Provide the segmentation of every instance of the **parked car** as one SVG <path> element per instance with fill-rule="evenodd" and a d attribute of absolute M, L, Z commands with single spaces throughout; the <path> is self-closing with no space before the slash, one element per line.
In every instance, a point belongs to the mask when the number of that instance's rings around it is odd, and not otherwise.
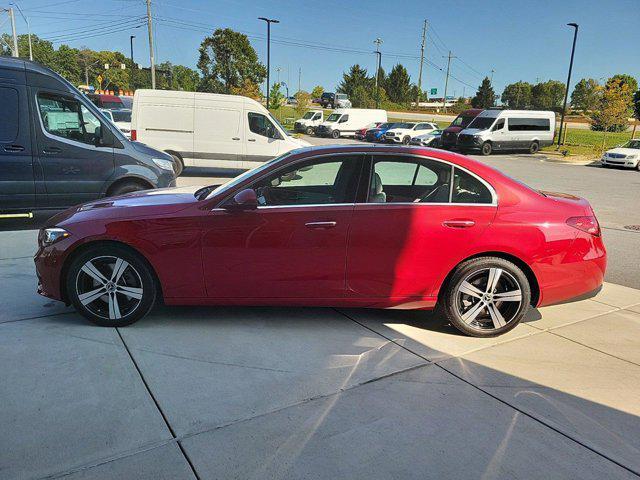
<path fill-rule="evenodd" d="M 552 145 L 555 131 L 555 113 L 551 111 L 499 110 L 485 110 L 473 119 L 466 129 L 462 130 L 458 136 L 457 147 L 463 151 L 472 150 L 480 150 L 483 155 L 489 155 L 495 150 L 526 150 L 532 154 L 537 152 L 542 146 Z"/>
<path fill-rule="evenodd" d="M 356 131 L 354 135 L 356 139 L 361 140 L 365 140 L 366 134 L 369 130 L 376 128 L 383 123 L 381 122 L 374 122 L 369 124 L 365 127 Z"/>
<path fill-rule="evenodd" d="M 123 327 L 145 316 L 160 296 L 167 305 L 272 305 L 431 309 L 439 305 L 450 323 L 467 335 L 486 337 L 502 334 L 514 328 L 530 308 L 591 296 L 601 287 L 607 258 L 598 223 L 588 202 L 576 196 L 536 191 L 478 161 L 441 150 L 400 147 L 381 148 L 360 144 L 296 150 L 262 165 L 221 186 L 180 188 L 148 193 L 143 192 L 73 208 L 51 219 L 40 232 L 35 261 L 40 295 L 73 304 L 77 311 L 99 326 Z"/>
<path fill-rule="evenodd" d="M 146 189 L 175 185 L 175 166 L 170 156 L 139 143 L 130 142 L 98 109 L 91 101 L 57 73 L 37 63 L 22 59 L 2 56 L 0 60 L 0 214 L 27 215 L 38 210 L 57 210 L 91 200 Z"/>
<path fill-rule="evenodd" d="M 460 113 L 443 132 L 442 137 L 442 147 L 446 149 L 451 149 L 455 147 L 457 143 L 458 134 L 469 125 L 473 119 L 483 111 L 483 109 L 469 109 Z"/>
<path fill-rule="evenodd" d="M 356 131 L 374 122 L 386 122 L 387 118 L 387 114 L 386 110 L 376 109 L 350 109 L 335 109 L 315 130 L 315 135 L 326 137 L 331 137 L 335 139 L 345 136 L 354 136 Z"/>
<path fill-rule="evenodd" d="M 126 137 L 130 139 L 131 135 L 131 125 L 132 111 L 128 109 L 123 109 L 121 110 L 112 110 L 111 113 L 114 123 L 118 128 Z"/>
<path fill-rule="evenodd" d="M 130 111 L 133 107 L 133 96 L 126 96 L 122 95 L 118 97 L 121 99 L 123 106 L 124 109 L 129 109 Z"/>
<path fill-rule="evenodd" d="M 605 152 L 601 159 L 601 165 L 604 167 L 613 166 L 617 166 L 629 168 L 635 168 L 640 170 L 640 139 L 633 139 L 621 146 L 611 149 Z"/>
<path fill-rule="evenodd" d="M 394 125 L 394 127 L 386 131 L 384 135 L 384 141 L 391 143 L 401 143 L 405 145 L 408 145 L 413 137 L 438 130 L 438 126 L 434 123 L 422 122 L 417 123 L 411 122 L 402 122 Z"/>
<path fill-rule="evenodd" d="M 370 129 L 366 132 L 365 136 L 365 140 L 369 142 L 380 142 L 384 140 L 384 134 L 391 128 L 398 124 L 393 122 L 383 122 L 378 127 Z"/>
<path fill-rule="evenodd" d="M 235 170 L 253 168 L 257 162 L 262 163 L 293 149 L 311 145 L 303 140 L 293 138 L 260 102 L 243 96 L 177 91 L 140 89 L 135 92 L 131 129 L 131 138 L 168 153 L 184 168 L 189 166 L 212 167 Z"/>
<path fill-rule="evenodd" d="M 328 92 L 324 92 L 320 99 L 320 103 L 323 108 L 351 108 L 352 105 L 346 94 Z"/>
<path fill-rule="evenodd" d="M 410 144 L 413 145 L 437 148 L 441 148 L 441 137 L 444 130 L 435 130 L 428 133 L 423 134 L 412 138 Z"/>
<path fill-rule="evenodd" d="M 122 100 L 119 96 L 114 95 L 100 94 L 87 94 L 86 96 L 98 107 L 104 109 L 120 109 L 125 108 L 124 104 Z"/>
<path fill-rule="evenodd" d="M 291 105 L 294 106 L 298 104 L 297 98 L 294 96 L 290 96 L 286 98 L 286 101 L 287 105 Z"/>
<path fill-rule="evenodd" d="M 302 132 L 307 134 L 311 136 L 314 132 L 315 127 L 322 123 L 324 120 L 324 115 L 322 110 L 309 110 L 304 114 L 302 118 L 298 119 L 294 124 L 294 132 Z"/>

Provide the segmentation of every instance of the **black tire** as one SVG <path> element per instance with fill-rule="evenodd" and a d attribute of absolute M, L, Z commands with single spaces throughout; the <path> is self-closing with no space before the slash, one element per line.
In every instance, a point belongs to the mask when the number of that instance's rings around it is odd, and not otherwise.
<path fill-rule="evenodd" d="M 306 130 L 306 134 L 309 135 L 313 135 L 314 131 L 314 128 L 312 127 L 307 127 Z"/>
<path fill-rule="evenodd" d="M 150 187 L 139 182 L 134 180 L 127 180 L 129 181 L 124 181 L 111 189 L 108 195 L 110 197 L 112 197 L 143 190 L 149 189 Z"/>
<path fill-rule="evenodd" d="M 492 152 L 492 144 L 489 142 L 485 142 L 482 144 L 481 151 L 482 155 L 487 156 L 491 154 Z"/>
<path fill-rule="evenodd" d="M 440 309 L 455 328 L 467 335 L 477 337 L 494 337 L 505 333 L 516 327 L 528 310 L 531 300 L 531 288 L 525 273 L 514 263 L 498 257 L 480 257 L 463 262 L 457 267 L 440 298 Z M 491 289 L 489 285 L 492 279 L 496 279 L 495 288 Z M 506 299 L 501 301 L 498 296 Z M 486 274 L 486 284 L 483 282 Z"/>
<path fill-rule="evenodd" d="M 530 154 L 534 154 L 538 152 L 540 147 L 539 148 L 539 144 L 537 141 L 533 141 L 535 142 L 532 142 L 529 148 L 529 152 Z"/>
<path fill-rule="evenodd" d="M 333 130 L 331 133 L 331 137 L 334 139 L 336 139 L 340 138 L 340 131 L 338 130 Z"/>
<path fill-rule="evenodd" d="M 157 292 L 155 276 L 150 266 L 140 255 L 127 248 L 110 244 L 97 244 L 76 256 L 71 262 L 65 279 L 66 291 L 69 299 L 79 313 L 96 325 L 108 327 L 121 327 L 129 325 L 144 317 L 152 308 L 155 303 Z M 114 271 L 119 264 L 121 268 L 120 275 L 116 278 Z"/>
<path fill-rule="evenodd" d="M 409 145 L 412 137 L 406 136 L 402 139 L 402 144 L 405 145 Z"/>

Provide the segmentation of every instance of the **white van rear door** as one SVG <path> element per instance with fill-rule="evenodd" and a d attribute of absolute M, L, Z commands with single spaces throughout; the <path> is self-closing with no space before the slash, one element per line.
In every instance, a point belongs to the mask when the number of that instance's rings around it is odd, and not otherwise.
<path fill-rule="evenodd" d="M 202 100 L 196 100 L 194 127 L 194 164 L 197 166 L 236 169 L 243 169 L 242 160 L 244 153 L 243 132 L 241 128 L 241 109 L 225 108 L 218 106 L 213 102 L 209 103 Z"/>

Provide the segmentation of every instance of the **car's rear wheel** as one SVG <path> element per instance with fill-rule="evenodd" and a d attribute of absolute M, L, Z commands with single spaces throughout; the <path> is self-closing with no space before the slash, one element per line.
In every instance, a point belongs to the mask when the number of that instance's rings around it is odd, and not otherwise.
<path fill-rule="evenodd" d="M 155 276 L 145 260 L 135 253 L 126 248 L 113 245 L 97 245 L 83 252 L 72 260 L 66 279 L 66 286 L 68 297 L 78 312 L 98 326 L 120 327 L 132 324 L 146 315 L 154 305 L 156 297 L 156 287 Z"/>
<path fill-rule="evenodd" d="M 535 141 L 530 144 L 529 151 L 530 154 L 534 154 L 538 152 L 539 150 L 539 143 L 536 141 Z"/>
<path fill-rule="evenodd" d="M 405 136 L 402 140 L 402 144 L 405 145 L 409 145 L 410 141 L 411 141 L 411 137 L 407 136 Z"/>
<path fill-rule="evenodd" d="M 531 289 L 525 273 L 513 263 L 498 257 L 482 257 L 469 260 L 458 266 L 450 280 L 442 297 L 442 310 L 452 325 L 465 334 L 477 337 L 490 337 L 500 335 L 516 327 L 526 313 L 531 302 Z"/>
<path fill-rule="evenodd" d="M 481 151 L 482 155 L 487 156 L 491 154 L 492 152 L 492 145 L 490 142 L 486 142 L 482 144 Z"/>

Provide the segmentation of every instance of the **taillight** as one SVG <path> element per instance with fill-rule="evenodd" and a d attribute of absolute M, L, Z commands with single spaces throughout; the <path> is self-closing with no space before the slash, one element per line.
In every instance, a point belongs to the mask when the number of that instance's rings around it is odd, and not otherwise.
<path fill-rule="evenodd" d="M 130 132 L 130 140 L 135 141 L 137 140 L 137 131 L 134 129 L 133 128 Z"/>
<path fill-rule="evenodd" d="M 600 228 L 597 219 L 593 216 L 578 216 L 574 217 L 571 217 L 566 220 L 567 225 L 577 229 L 595 236 L 600 236 Z"/>

